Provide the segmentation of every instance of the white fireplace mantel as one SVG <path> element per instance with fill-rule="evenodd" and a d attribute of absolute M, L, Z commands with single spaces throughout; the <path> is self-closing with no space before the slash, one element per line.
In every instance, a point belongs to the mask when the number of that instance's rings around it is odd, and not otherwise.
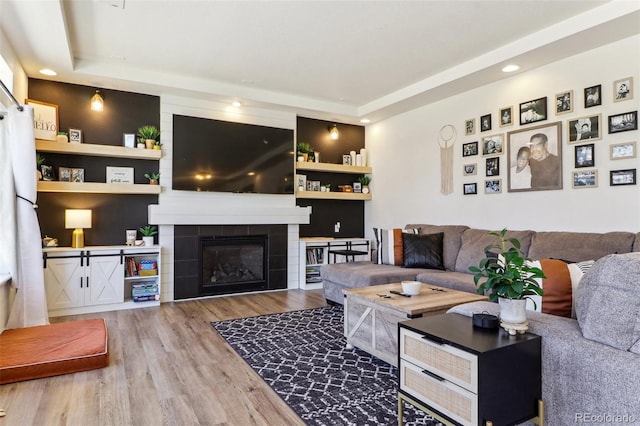
<path fill-rule="evenodd" d="M 310 224 L 311 207 L 297 207 L 239 208 L 217 208 L 195 207 L 191 205 L 174 205 L 170 206 L 154 205 L 148 205 L 148 211 L 149 223 L 157 225 L 213 225 L 278 224 Z"/>

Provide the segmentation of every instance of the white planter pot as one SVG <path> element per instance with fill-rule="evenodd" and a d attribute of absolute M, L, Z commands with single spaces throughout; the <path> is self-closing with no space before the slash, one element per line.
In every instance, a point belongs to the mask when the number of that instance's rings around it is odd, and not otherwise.
<path fill-rule="evenodd" d="M 152 236 L 144 236 L 142 237 L 144 244 L 144 246 L 153 246 L 154 244 L 154 237 Z"/>
<path fill-rule="evenodd" d="M 514 299 L 499 298 L 500 312 L 500 318 L 502 322 L 513 324 L 521 324 L 527 322 L 526 313 L 526 299 L 512 300 Z"/>

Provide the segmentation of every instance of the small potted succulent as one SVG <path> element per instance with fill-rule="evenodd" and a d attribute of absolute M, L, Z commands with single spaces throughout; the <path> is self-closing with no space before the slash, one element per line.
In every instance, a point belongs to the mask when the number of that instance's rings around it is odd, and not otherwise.
<path fill-rule="evenodd" d="M 313 151 L 313 149 L 309 143 L 302 142 L 298 142 L 300 143 L 297 143 L 297 149 L 298 161 L 300 161 L 304 162 L 308 161 L 309 156 Z"/>
<path fill-rule="evenodd" d="M 144 140 L 147 149 L 153 149 L 155 145 L 160 134 L 158 128 L 152 125 L 146 125 L 138 128 L 138 136 Z"/>
<path fill-rule="evenodd" d="M 160 173 L 154 173 L 147 173 L 143 176 L 149 180 L 149 184 L 154 185 L 158 185 L 159 183 L 159 179 Z"/>
<path fill-rule="evenodd" d="M 506 238 L 507 229 L 501 231 L 488 233 L 499 239 L 499 243 L 489 245 L 483 249 L 488 256 L 481 260 L 478 267 L 472 265 L 469 269 L 474 275 L 474 280 L 478 293 L 487 295 L 491 301 L 498 301 L 501 309 L 501 319 L 504 323 L 515 324 L 521 324 L 526 322 L 526 299 L 534 295 L 543 296 L 543 290 L 538 283 L 537 279 L 547 278 L 540 268 L 531 266 L 531 259 L 527 258 L 520 250 L 521 244 L 516 238 Z M 496 256 L 488 255 L 495 252 Z"/>
<path fill-rule="evenodd" d="M 358 178 L 358 180 L 362 186 L 362 193 L 366 194 L 370 192 L 369 185 L 371 181 L 371 177 L 366 175 L 364 175 Z"/>
<path fill-rule="evenodd" d="M 156 227 L 150 225 L 146 225 L 146 226 L 139 228 L 139 230 L 143 237 L 142 239 L 143 239 L 144 246 L 153 246 L 154 244 L 154 235 L 158 234 Z"/>
<path fill-rule="evenodd" d="M 43 176 L 42 177 L 41 167 L 45 160 L 45 158 L 42 154 L 38 153 L 37 152 L 36 158 L 37 170 L 37 174 L 38 180 L 42 180 Z"/>

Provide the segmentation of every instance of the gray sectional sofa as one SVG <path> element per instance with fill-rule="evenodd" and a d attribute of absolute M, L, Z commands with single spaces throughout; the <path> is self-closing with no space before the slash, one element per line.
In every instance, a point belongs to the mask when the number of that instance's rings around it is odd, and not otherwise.
<path fill-rule="evenodd" d="M 583 424 L 640 424 L 640 252 L 640 235 L 626 232 L 594 233 L 514 231 L 509 233 L 522 241 L 522 248 L 532 259 L 553 258 L 576 262 L 595 260 L 595 264 L 584 274 L 574 295 L 577 318 L 573 319 L 536 312 L 528 312 L 529 331 L 542 336 L 542 395 L 545 405 L 545 424 L 556 426 Z M 494 242 L 486 237 L 488 231 L 456 226 L 407 225 L 412 228 L 419 227 L 422 233 L 444 232 L 444 254 L 445 271 L 414 269 L 360 262 L 324 266 L 321 271 L 327 299 L 337 303 L 342 303 L 342 289 L 387 283 L 402 280 L 417 280 L 475 293 L 472 276 L 468 271 L 468 266 L 475 265 L 484 257 L 483 247 Z M 499 313 L 499 305 L 489 302 L 475 302 L 454 307 L 449 312 L 470 316 L 479 312 Z"/>

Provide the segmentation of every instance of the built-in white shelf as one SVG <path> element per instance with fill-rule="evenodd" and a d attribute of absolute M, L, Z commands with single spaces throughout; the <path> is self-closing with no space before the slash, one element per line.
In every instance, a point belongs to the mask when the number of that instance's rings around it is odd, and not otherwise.
<path fill-rule="evenodd" d="M 162 150 L 131 148 L 120 146 L 85 143 L 67 143 L 36 139 L 36 151 L 43 152 L 92 156 L 125 158 L 149 160 L 159 160 L 162 155 Z"/>
<path fill-rule="evenodd" d="M 372 198 L 371 192 L 367 194 L 361 193 L 345 192 L 329 191 L 331 192 L 311 191 L 298 191 L 295 196 L 299 199 L 324 199 L 347 200 L 371 200 Z"/>
<path fill-rule="evenodd" d="M 83 193 L 138 194 L 159 194 L 163 188 L 159 185 L 139 184 L 120 184 L 92 182 L 71 182 L 49 181 L 38 181 L 37 192 Z"/>
<path fill-rule="evenodd" d="M 368 174 L 372 173 L 372 168 L 367 166 L 355 166 L 338 164 L 328 163 L 300 162 L 296 162 L 296 170 L 312 171 L 325 172 L 340 173 L 361 174 Z"/>

